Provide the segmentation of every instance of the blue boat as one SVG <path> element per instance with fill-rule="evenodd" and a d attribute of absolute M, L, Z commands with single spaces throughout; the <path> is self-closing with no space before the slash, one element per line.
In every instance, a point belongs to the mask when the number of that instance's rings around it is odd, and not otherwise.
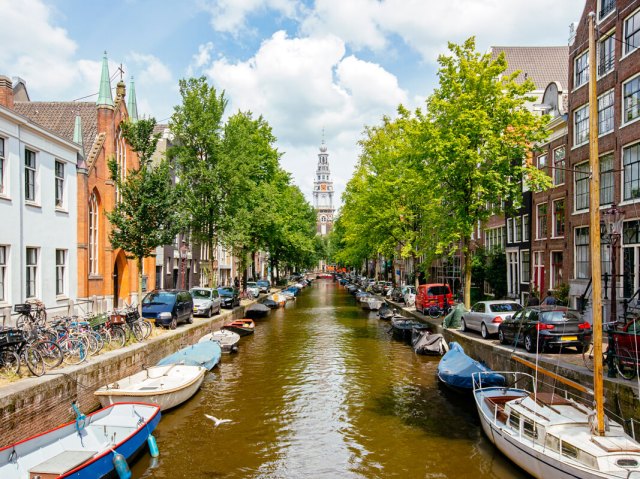
<path fill-rule="evenodd" d="M 86 416 L 80 414 L 76 420 L 51 430 L 0 449 L 0 478 L 5 479 L 23 479 L 31 477 L 46 477 L 88 479 L 99 479 L 114 475 L 115 468 L 127 468 L 125 461 L 130 461 L 150 442 L 152 452 L 157 447 L 151 433 L 159 423 L 161 415 L 159 406 L 153 404 L 135 403 L 118 403 L 97 411 Z"/>
<path fill-rule="evenodd" d="M 212 341 L 206 341 L 204 342 L 195 344 L 184 348 L 160 360 L 156 365 L 161 366 L 176 364 L 182 364 L 187 365 L 200 366 L 210 370 L 220 362 L 222 351 L 219 343 Z"/>
<path fill-rule="evenodd" d="M 446 385 L 458 390 L 467 391 L 471 392 L 473 389 L 473 381 L 472 374 L 480 372 L 488 373 L 490 374 L 483 374 L 483 385 L 490 386 L 505 386 L 505 378 L 501 374 L 495 373 L 491 373 L 491 369 L 466 355 L 462 347 L 456 341 L 449 344 L 449 351 L 442 358 L 439 363 L 437 370 L 438 378 Z"/>

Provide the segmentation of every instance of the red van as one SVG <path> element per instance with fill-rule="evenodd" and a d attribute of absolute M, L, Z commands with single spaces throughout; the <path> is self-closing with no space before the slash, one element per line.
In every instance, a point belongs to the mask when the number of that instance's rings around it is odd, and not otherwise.
<path fill-rule="evenodd" d="M 416 295 L 415 304 L 416 309 L 424 314 L 425 314 L 430 307 L 436 305 L 443 309 L 446 297 L 446 299 L 449 305 L 453 305 L 453 299 L 451 290 L 448 284 L 425 284 L 423 285 L 419 285 Z"/>

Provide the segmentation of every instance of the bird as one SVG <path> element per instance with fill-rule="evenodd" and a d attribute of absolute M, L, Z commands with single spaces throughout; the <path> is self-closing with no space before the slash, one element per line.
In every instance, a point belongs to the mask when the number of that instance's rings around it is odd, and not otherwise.
<path fill-rule="evenodd" d="M 205 413 L 205 417 L 209 419 L 214 422 L 215 427 L 219 426 L 221 424 L 226 423 L 230 423 L 233 421 L 230 419 L 219 419 L 213 416 L 206 414 Z"/>

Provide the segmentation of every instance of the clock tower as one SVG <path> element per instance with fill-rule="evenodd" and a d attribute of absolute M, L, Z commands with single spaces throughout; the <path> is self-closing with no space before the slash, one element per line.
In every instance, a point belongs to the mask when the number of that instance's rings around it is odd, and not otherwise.
<path fill-rule="evenodd" d="M 317 214 L 317 233 L 323 236 L 327 235 L 332 229 L 334 215 L 333 196 L 334 192 L 333 183 L 330 178 L 330 171 L 328 161 L 327 147 L 324 143 L 323 139 L 318 156 L 318 162 L 313 191 L 313 204 Z"/>

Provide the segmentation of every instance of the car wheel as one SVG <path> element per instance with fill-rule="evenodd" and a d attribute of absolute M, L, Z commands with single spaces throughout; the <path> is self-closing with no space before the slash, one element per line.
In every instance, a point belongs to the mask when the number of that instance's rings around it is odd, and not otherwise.
<path fill-rule="evenodd" d="M 507 344 L 507 342 L 503 332 L 502 329 L 499 329 L 498 334 L 499 342 L 502 344 Z"/>
<path fill-rule="evenodd" d="M 192 324 L 193 322 L 193 316 L 190 314 L 189 314 L 186 319 L 186 323 L 188 324 Z"/>
<path fill-rule="evenodd" d="M 534 353 L 537 352 L 537 347 L 535 343 L 535 341 L 533 337 L 530 333 L 527 333 L 524 338 L 524 346 L 526 351 L 530 353 Z"/>
<path fill-rule="evenodd" d="M 207 317 L 210 318 L 212 317 L 213 313 L 213 308 L 212 306 L 208 309 L 207 313 Z"/>
<path fill-rule="evenodd" d="M 169 325 L 170 329 L 175 330 L 177 327 L 177 318 L 175 317 L 173 317 Z"/>
<path fill-rule="evenodd" d="M 483 339 L 487 339 L 489 338 L 489 334 L 485 323 L 483 322 L 481 325 L 481 335 Z"/>
<path fill-rule="evenodd" d="M 463 317 L 461 320 L 461 322 L 460 331 L 464 332 L 468 330 L 467 326 L 465 321 Z"/>

